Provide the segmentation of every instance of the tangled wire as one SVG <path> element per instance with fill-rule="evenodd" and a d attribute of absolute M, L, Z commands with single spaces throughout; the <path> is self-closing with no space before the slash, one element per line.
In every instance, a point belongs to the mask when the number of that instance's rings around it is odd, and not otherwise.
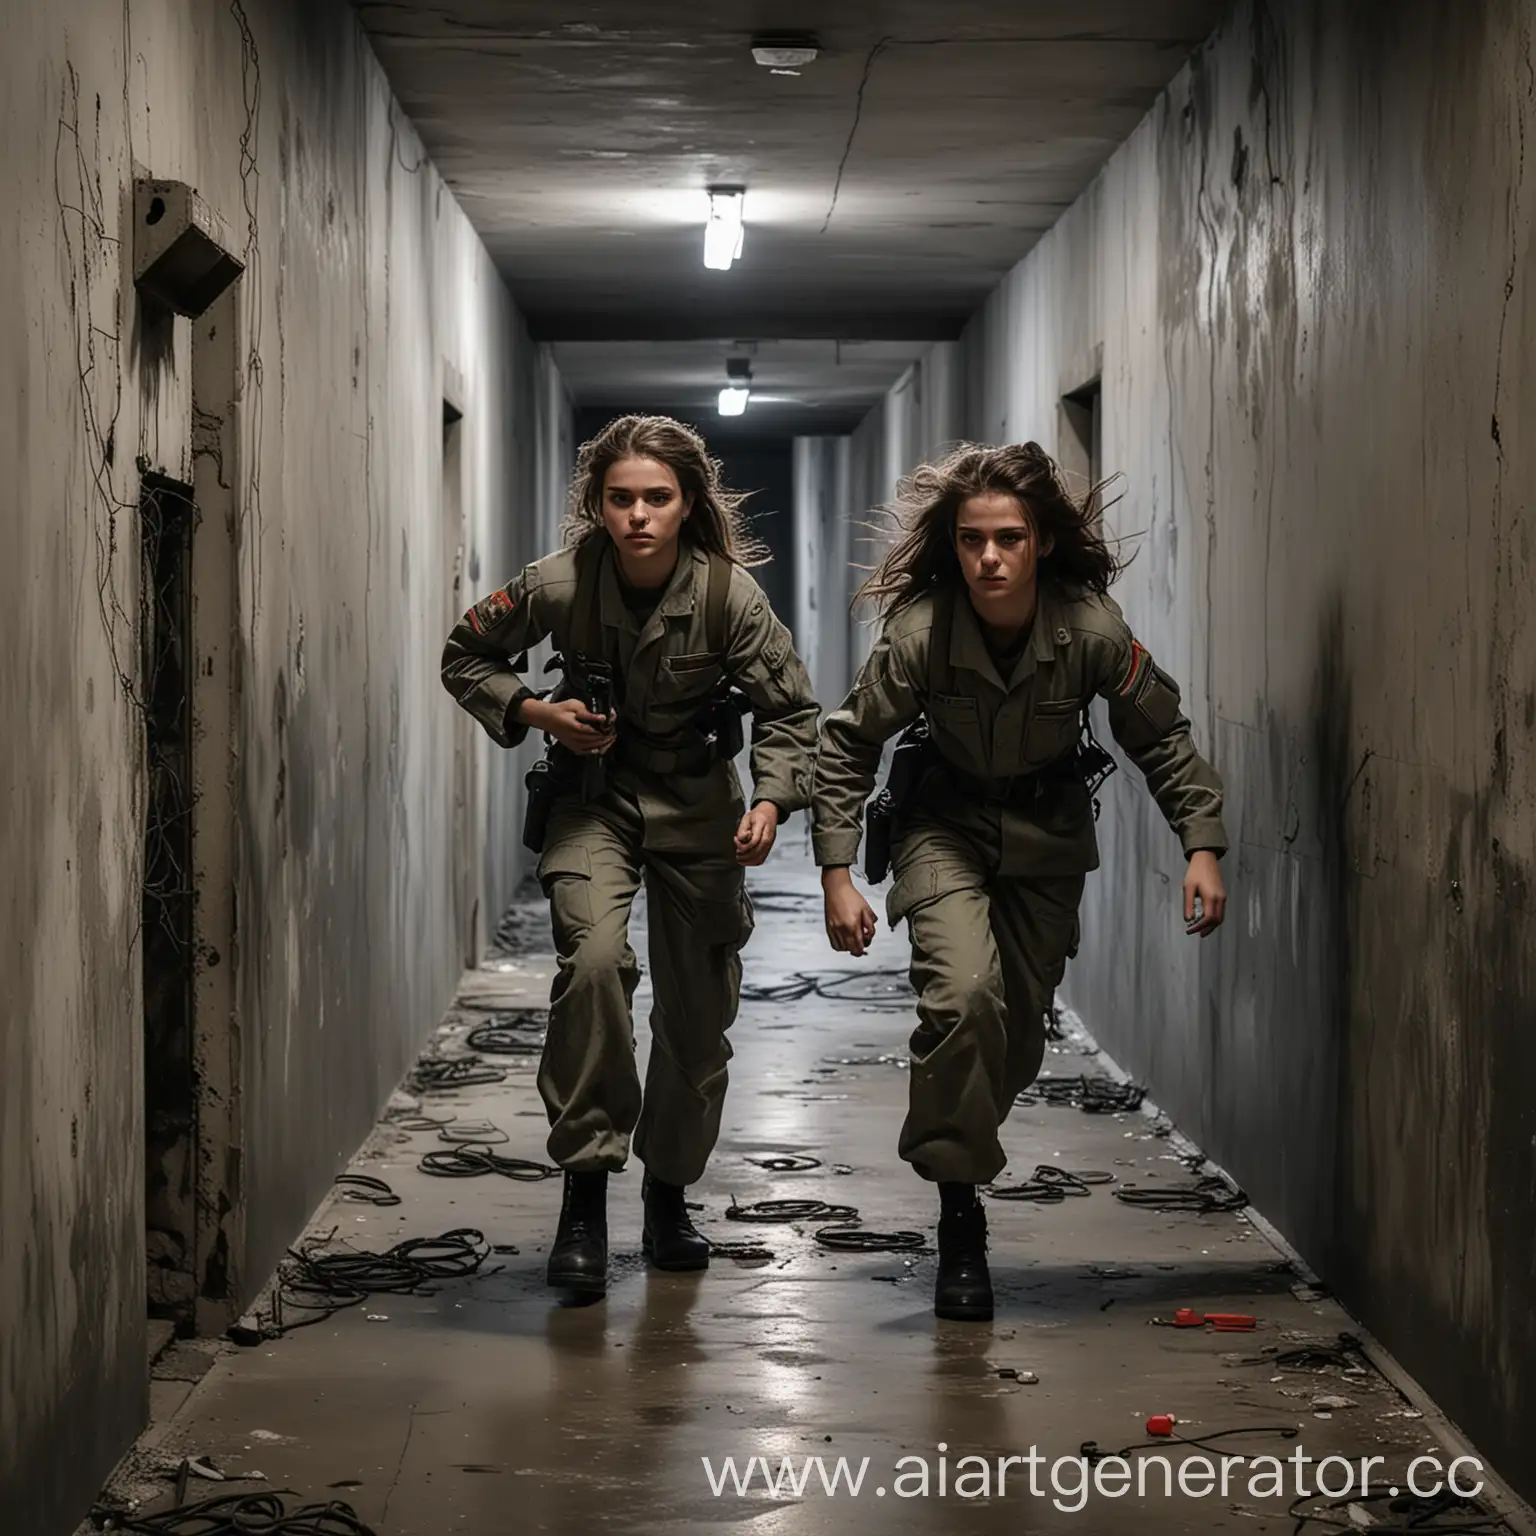
<path fill-rule="evenodd" d="M 1057 1204 L 1070 1197 L 1082 1198 L 1091 1195 L 1091 1186 L 1112 1183 L 1114 1174 L 1100 1171 L 1072 1172 L 1051 1164 L 1039 1164 L 1029 1180 L 1019 1184 L 987 1186 L 984 1191 L 988 1197 L 999 1200 Z"/>
<path fill-rule="evenodd" d="M 494 1174 L 522 1182 L 536 1182 L 560 1175 L 560 1168 L 534 1161 L 495 1153 L 489 1146 L 472 1143 L 428 1150 L 419 1162 L 420 1171 L 436 1177 L 465 1178 Z"/>
<path fill-rule="evenodd" d="M 472 1121 L 445 1121 L 438 1130 L 438 1139 L 449 1144 L 474 1144 L 484 1146 L 504 1144 L 510 1140 L 508 1133 L 484 1119 Z"/>
<path fill-rule="evenodd" d="M 835 1204 L 813 1199 L 770 1199 L 739 1205 L 733 1196 L 725 1214 L 727 1219 L 745 1222 L 784 1223 L 814 1220 L 829 1223 L 855 1221 L 860 1217 L 858 1209 L 852 1206 Z"/>
<path fill-rule="evenodd" d="M 741 990 L 742 1001 L 781 1003 L 795 1002 L 813 996 L 829 1001 L 861 1003 L 874 1010 L 907 1011 L 912 1007 L 914 996 L 905 971 L 898 969 L 877 970 L 844 968 L 810 972 L 793 972 L 782 983 L 743 983 Z"/>
<path fill-rule="evenodd" d="M 427 1282 L 470 1275 L 478 1271 L 493 1250 L 482 1232 L 462 1227 L 434 1237 L 406 1239 L 382 1253 L 343 1247 L 327 1252 L 291 1248 L 279 1267 L 272 1299 L 272 1319 L 261 1328 L 261 1338 L 275 1338 L 326 1319 L 374 1294 L 419 1294 Z M 305 1315 L 289 1319 L 289 1308 Z"/>
<path fill-rule="evenodd" d="M 1109 1078 L 1081 1075 L 1068 1077 L 1043 1076 L 1017 1096 L 1015 1102 L 1021 1105 L 1047 1104 L 1063 1107 L 1075 1107 L 1086 1113 L 1109 1113 L 1132 1112 L 1140 1108 L 1146 1097 L 1146 1087 L 1132 1083 L 1117 1083 Z"/>
<path fill-rule="evenodd" d="M 866 1253 L 881 1252 L 930 1252 L 925 1234 L 910 1230 L 900 1230 L 885 1232 L 853 1226 L 832 1226 L 818 1229 L 814 1234 L 815 1242 L 833 1251 Z"/>
<path fill-rule="evenodd" d="M 1354 1371 L 1370 1368 L 1370 1363 L 1361 1340 L 1351 1332 L 1339 1332 L 1336 1341 L 1309 1340 L 1284 1350 L 1272 1347 L 1242 1361 L 1243 1365 L 1262 1365 L 1273 1368 L 1315 1371 L 1338 1370 Z"/>
<path fill-rule="evenodd" d="M 470 1051 L 490 1055 L 541 1055 L 548 1026 L 548 1011 L 540 1009 L 521 1009 L 500 1014 L 473 1027 L 466 1037 L 466 1045 Z"/>
<path fill-rule="evenodd" d="M 156 1513 L 141 1513 L 97 1507 L 90 1513 L 94 1529 L 132 1536 L 358 1536 L 377 1536 L 350 1505 L 339 1501 L 305 1504 L 289 1510 L 286 1491 L 245 1494 L 226 1494 Z"/>
<path fill-rule="evenodd" d="M 1229 1186 L 1220 1176 L 1212 1175 L 1199 1180 L 1193 1185 L 1158 1188 L 1127 1186 L 1114 1191 L 1115 1197 L 1128 1205 L 1161 1212 L 1184 1212 L 1202 1215 L 1238 1211 L 1250 1203 L 1245 1192 Z"/>
<path fill-rule="evenodd" d="M 502 1083 L 506 1079 L 507 1069 L 482 1061 L 478 1055 L 470 1054 L 456 1057 L 430 1057 L 419 1060 L 409 1075 L 410 1086 L 417 1093 L 448 1091 L 473 1085 Z"/>
<path fill-rule="evenodd" d="M 371 1175 L 354 1173 L 344 1173 L 337 1176 L 334 1183 L 338 1190 L 338 1199 L 350 1203 L 360 1203 L 381 1207 L 392 1207 L 402 1204 L 401 1198 L 386 1181 Z"/>

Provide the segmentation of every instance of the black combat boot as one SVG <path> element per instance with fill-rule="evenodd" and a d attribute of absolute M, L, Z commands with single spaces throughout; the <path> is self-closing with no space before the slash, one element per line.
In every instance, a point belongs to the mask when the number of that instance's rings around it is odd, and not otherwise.
<path fill-rule="evenodd" d="M 548 1260 L 547 1281 L 550 1286 L 569 1290 L 579 1295 L 596 1297 L 605 1295 L 607 1260 L 606 1193 L 608 1176 L 606 1171 L 582 1173 L 567 1171 L 564 1176 L 564 1190 L 558 1229 Z"/>
<path fill-rule="evenodd" d="M 663 1182 L 647 1173 L 641 1186 L 644 1207 L 643 1250 L 657 1269 L 665 1271 L 691 1271 L 705 1269 L 709 1266 L 710 1244 L 693 1226 L 685 1204 L 685 1186 Z"/>
<path fill-rule="evenodd" d="M 941 1213 L 938 1228 L 938 1264 L 934 1311 L 939 1318 L 966 1321 L 987 1321 L 993 1318 L 994 1303 L 986 1255 L 986 1221 L 984 1208 L 973 1184 L 940 1183 Z"/>

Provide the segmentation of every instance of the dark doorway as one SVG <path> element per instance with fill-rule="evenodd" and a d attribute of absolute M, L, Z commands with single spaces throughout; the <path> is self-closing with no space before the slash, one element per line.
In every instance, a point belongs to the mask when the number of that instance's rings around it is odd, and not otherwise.
<path fill-rule="evenodd" d="M 473 968 L 479 962 L 479 863 L 473 835 L 477 819 L 474 802 L 474 750 L 463 722 L 455 737 L 453 850 L 455 862 L 454 929 L 458 939 L 461 964 Z M 440 500 L 447 547 L 453 552 L 451 612 L 444 633 L 465 607 L 466 538 L 463 491 L 462 410 L 445 398 L 443 402 Z"/>
<path fill-rule="evenodd" d="M 193 1058 L 193 977 L 194 895 L 192 872 L 191 598 L 190 561 L 196 509 L 191 486 L 153 474 L 144 475 L 140 496 L 142 693 L 145 721 L 146 779 L 141 927 L 143 970 L 148 1315 L 174 1322 L 180 1332 L 193 1332 L 195 1320 L 195 1158 L 196 1123 Z"/>
<path fill-rule="evenodd" d="M 1061 433 L 1061 462 L 1064 469 L 1084 482 L 1084 490 L 1097 487 L 1103 476 L 1101 380 L 1097 377 L 1088 383 L 1061 396 L 1061 407 L 1065 430 Z M 1096 514 L 1102 510 L 1095 495 L 1093 510 Z M 1078 485 L 1072 489 L 1080 494 Z"/>

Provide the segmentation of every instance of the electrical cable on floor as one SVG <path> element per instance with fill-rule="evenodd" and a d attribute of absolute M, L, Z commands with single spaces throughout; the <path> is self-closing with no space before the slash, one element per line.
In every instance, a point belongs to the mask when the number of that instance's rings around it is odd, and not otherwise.
<path fill-rule="evenodd" d="M 898 968 L 876 970 L 845 968 L 810 972 L 793 972 L 781 983 L 743 983 L 739 991 L 743 1001 L 780 1003 L 795 1002 L 813 996 L 829 1001 L 860 1003 L 880 1010 L 909 1011 L 913 1005 L 914 996 L 905 970 Z"/>
<path fill-rule="evenodd" d="M 438 1132 L 438 1139 L 449 1144 L 473 1144 L 487 1146 L 506 1144 L 510 1139 L 509 1134 L 488 1121 L 489 1120 L 464 1121 L 441 1127 Z"/>
<path fill-rule="evenodd" d="M 1184 1212 L 1202 1215 L 1238 1211 L 1250 1203 L 1242 1189 L 1234 1189 L 1218 1176 L 1213 1175 L 1200 1179 L 1193 1186 L 1150 1187 L 1128 1186 L 1114 1190 L 1114 1197 L 1129 1205 L 1161 1212 Z"/>
<path fill-rule="evenodd" d="M 493 1055 L 537 1055 L 542 1053 L 548 1022 L 547 1010 L 525 1009 L 497 1016 L 473 1027 L 466 1037 L 465 1044 L 470 1051 Z"/>
<path fill-rule="evenodd" d="M 427 1058 L 418 1062 L 409 1075 L 409 1081 L 414 1091 L 422 1093 L 456 1089 L 461 1087 L 484 1084 L 496 1084 L 505 1081 L 508 1069 L 484 1062 L 476 1055 Z"/>
<path fill-rule="evenodd" d="M 403 1202 L 387 1182 L 380 1178 L 366 1174 L 344 1173 L 336 1176 L 334 1183 L 338 1190 L 338 1199 L 350 1203 L 361 1203 L 381 1207 L 399 1206 Z"/>
<path fill-rule="evenodd" d="M 1086 1113 L 1123 1113 L 1139 1110 L 1146 1097 L 1146 1087 L 1132 1083 L 1119 1083 L 1104 1077 L 1080 1075 L 1065 1077 L 1042 1076 L 1015 1097 L 1015 1103 L 1026 1106 L 1042 1103 L 1062 1107 L 1075 1107 Z"/>
<path fill-rule="evenodd" d="M 560 1175 L 562 1169 L 530 1160 L 498 1154 L 485 1145 L 467 1144 L 426 1151 L 418 1165 L 420 1171 L 436 1177 L 465 1178 L 496 1174 L 521 1182 L 535 1182 Z"/>
<path fill-rule="evenodd" d="M 1255 1356 L 1245 1358 L 1241 1363 L 1245 1365 L 1261 1365 L 1278 1368 L 1317 1371 L 1332 1369 L 1350 1370 L 1369 1369 L 1371 1365 L 1361 1340 L 1352 1333 L 1342 1332 L 1337 1335 L 1337 1342 L 1318 1340 L 1305 1342 L 1284 1350 L 1269 1349 Z"/>
<path fill-rule="evenodd" d="M 1088 1197 L 1091 1193 L 1091 1186 L 1112 1183 L 1115 1175 L 1101 1171 L 1087 1171 L 1075 1173 L 1052 1164 L 1039 1164 L 1028 1181 L 1019 1184 L 985 1186 L 982 1192 L 991 1199 L 1057 1204 L 1069 1197 Z"/>
<path fill-rule="evenodd" d="M 1185 1436 L 1175 1433 L 1139 1441 L 1112 1453 L 1102 1450 L 1095 1441 L 1085 1441 L 1080 1448 L 1080 1456 L 1092 1466 L 1108 1458 L 1125 1460 L 1140 1452 L 1150 1450 L 1166 1450 L 1173 1444 L 1205 1449 L 1210 1449 L 1210 1442 L 1238 1436 L 1261 1435 L 1275 1435 L 1288 1440 L 1297 1439 L 1302 1431 L 1297 1425 L 1281 1426 L 1252 1426 L 1213 1431 L 1199 1436 Z"/>
<path fill-rule="evenodd" d="M 409 1294 L 431 1281 L 475 1274 L 489 1256 L 492 1249 L 480 1231 L 461 1227 L 435 1237 L 406 1239 L 382 1253 L 346 1248 L 324 1253 L 310 1249 L 291 1249 L 280 1265 L 272 1297 L 273 1318 L 261 1327 L 262 1337 L 273 1338 L 325 1320 L 375 1294 Z M 310 1315 L 289 1319 L 290 1309 Z"/>
<path fill-rule="evenodd" d="M 1295 1521 L 1291 1536 L 1302 1536 L 1311 1529 L 1357 1532 L 1364 1528 L 1374 1536 L 1418 1536 L 1422 1533 L 1471 1533 L 1475 1536 L 1513 1531 L 1507 1521 L 1474 1499 L 1462 1499 L 1447 1488 L 1430 1497 L 1404 1493 L 1374 1483 L 1361 1492 L 1335 1498 L 1316 1494 L 1296 1498 L 1288 1508 L 1287 1516 Z M 1358 1509 L 1365 1517 L 1365 1524 L 1352 1512 Z"/>
<path fill-rule="evenodd" d="M 791 1172 L 808 1171 L 823 1166 L 821 1160 L 807 1154 L 786 1153 L 759 1157 L 749 1157 L 745 1160 L 762 1169 L 775 1172 Z"/>
<path fill-rule="evenodd" d="M 854 1206 L 831 1204 L 823 1201 L 810 1199 L 770 1199 L 739 1205 L 732 1195 L 730 1205 L 724 1213 L 727 1219 L 752 1222 L 783 1223 L 814 1220 L 824 1222 L 853 1221 L 859 1219 L 859 1210 Z"/>
<path fill-rule="evenodd" d="M 97 1531 L 122 1533 L 126 1536 L 378 1536 L 348 1504 L 339 1501 L 305 1504 L 289 1509 L 285 1501 L 292 1493 L 266 1491 L 248 1494 L 226 1494 L 156 1513 L 113 1510 L 99 1506 L 91 1512 L 91 1523 Z"/>
<path fill-rule="evenodd" d="M 408 1112 L 396 1114 L 386 1112 L 384 1118 L 386 1122 L 408 1132 L 421 1132 L 439 1130 L 456 1121 L 456 1116 L 450 1114 L 444 1117 L 435 1117 L 417 1112 Z"/>
<path fill-rule="evenodd" d="M 892 1252 L 931 1252 L 925 1233 L 909 1230 L 881 1231 L 856 1227 L 831 1226 L 818 1229 L 814 1234 L 815 1241 L 820 1245 L 833 1251 L 869 1253 Z"/>

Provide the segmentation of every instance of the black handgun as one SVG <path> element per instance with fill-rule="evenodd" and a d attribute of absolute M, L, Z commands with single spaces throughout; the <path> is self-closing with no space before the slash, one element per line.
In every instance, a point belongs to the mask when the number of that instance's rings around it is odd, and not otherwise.
<path fill-rule="evenodd" d="M 904 730 L 896 742 L 885 786 L 866 805 L 864 855 L 866 879 L 877 883 L 885 878 L 889 870 L 894 828 L 897 819 L 915 793 L 930 759 L 930 732 L 926 716 L 921 716 Z"/>
<path fill-rule="evenodd" d="M 579 756 L 552 738 L 547 738 L 544 756 L 531 767 L 525 778 L 525 810 L 522 841 L 531 852 L 542 853 L 554 804 L 563 794 L 578 793 L 583 803 L 599 797 L 606 787 L 606 764 L 602 755 Z M 578 697 L 591 713 L 606 719 L 615 712 L 612 669 L 607 663 L 575 655 L 571 661 L 557 652 L 546 665 L 545 672 L 558 669 L 564 673 L 559 684 L 545 696 L 557 700 Z"/>

